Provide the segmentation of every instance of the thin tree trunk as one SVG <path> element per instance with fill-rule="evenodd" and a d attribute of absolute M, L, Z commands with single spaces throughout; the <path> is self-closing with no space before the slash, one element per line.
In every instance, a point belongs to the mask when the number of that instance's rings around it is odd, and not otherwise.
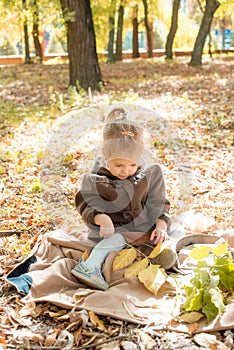
<path fill-rule="evenodd" d="M 212 57 L 212 39 L 211 34 L 209 31 L 208 38 L 209 36 L 208 47 L 208 52 L 211 59 Z"/>
<path fill-rule="evenodd" d="M 133 38 L 132 43 L 133 49 L 132 56 L 133 58 L 137 58 L 139 57 L 139 53 L 138 36 L 138 5 L 135 5 L 133 9 L 133 18 L 132 22 L 133 26 Z"/>
<path fill-rule="evenodd" d="M 173 59 L 173 49 L 172 51 L 174 39 L 177 31 L 178 25 L 178 15 L 180 3 L 180 0 L 174 0 L 173 3 L 172 16 L 171 20 L 171 24 L 169 32 L 167 37 L 165 49 L 165 53 L 166 59 Z"/>
<path fill-rule="evenodd" d="M 103 82 L 98 60 L 96 48 L 96 41 L 90 4 L 90 0 L 60 0 L 63 13 L 67 28 L 67 33 L 69 65 L 69 73 L 70 79 L 69 84 L 76 87 L 79 92 L 80 88 L 87 91 L 90 87 L 93 90 L 100 90 L 100 86 Z"/>
<path fill-rule="evenodd" d="M 29 46 L 29 39 L 28 30 L 27 13 L 26 15 L 27 9 L 27 5 L 26 0 L 22 0 L 23 14 L 23 22 L 24 40 L 24 47 L 25 59 L 25 63 L 31 63 L 30 53 Z"/>
<path fill-rule="evenodd" d="M 208 49 L 209 55 L 212 59 L 212 39 L 210 31 L 208 35 L 209 35 Z M 205 10 L 203 8 L 200 0 L 197 0 L 198 5 L 200 9 L 204 16 L 204 14 Z"/>
<path fill-rule="evenodd" d="M 153 57 L 153 49 L 152 32 L 152 25 L 150 25 L 148 18 L 148 5 L 147 0 L 141 0 L 143 1 L 144 9 L 144 21 L 146 30 L 147 42 L 147 46 L 148 56 L 149 58 Z"/>
<path fill-rule="evenodd" d="M 108 48 L 108 58 L 107 62 L 110 63 L 114 63 L 115 59 L 114 58 L 114 38 L 115 20 L 115 16 L 116 0 L 112 0 L 111 5 L 109 20 L 109 25 L 110 29 L 109 31 Z"/>
<path fill-rule="evenodd" d="M 33 36 L 34 44 L 36 55 L 39 59 L 39 62 L 42 63 L 43 58 L 42 47 L 39 38 L 39 11 L 38 7 L 37 0 L 33 0 Z"/>
<path fill-rule="evenodd" d="M 122 60 L 122 42 L 123 24 L 124 10 L 124 6 L 121 4 L 120 3 L 118 14 L 117 34 L 116 41 L 116 50 L 115 59 L 118 60 Z"/>
<path fill-rule="evenodd" d="M 210 31 L 211 25 L 213 18 L 213 16 L 215 12 L 220 5 L 220 3 L 216 0 L 206 0 L 206 6 L 204 14 L 200 28 L 196 39 L 192 54 L 191 60 L 189 64 L 189 65 L 193 66 L 197 66 L 202 65 L 202 56 L 203 50 L 205 43 L 206 38 Z"/>
<path fill-rule="evenodd" d="M 224 50 L 225 46 L 225 31 L 224 33 L 225 29 L 225 26 L 223 18 L 220 23 L 222 24 L 220 26 L 221 30 L 222 35 L 221 33 L 222 37 L 222 50 Z"/>

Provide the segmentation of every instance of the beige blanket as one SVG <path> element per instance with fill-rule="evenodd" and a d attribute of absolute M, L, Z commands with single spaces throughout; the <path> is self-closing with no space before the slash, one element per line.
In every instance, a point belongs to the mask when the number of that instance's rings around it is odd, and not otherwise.
<path fill-rule="evenodd" d="M 106 315 L 118 319 L 138 324 L 148 324 L 153 325 L 158 329 L 168 329 L 191 333 L 197 333 L 203 331 L 210 331 L 226 329 L 230 329 L 234 327 L 234 303 L 227 305 L 225 313 L 221 316 L 217 316 L 213 321 L 208 324 L 204 317 L 194 325 L 186 323 L 181 323 L 173 321 L 173 312 L 175 308 L 176 300 L 175 294 L 173 289 L 167 282 L 161 287 L 156 297 L 144 287 L 144 285 L 136 278 L 124 278 L 124 269 L 119 271 L 113 272 L 112 267 L 113 260 L 117 253 L 115 252 L 110 253 L 103 266 L 103 273 L 110 286 L 109 290 L 103 291 L 91 289 L 78 282 L 75 277 L 70 272 L 80 258 L 84 251 L 90 251 L 92 243 L 86 240 L 85 235 L 81 233 L 77 234 L 68 234 L 62 229 L 51 232 L 47 235 L 40 238 L 31 255 L 36 257 L 36 262 L 30 265 L 28 274 L 32 279 L 32 284 L 29 293 L 22 298 L 23 302 L 50 302 L 56 305 L 69 309 L 76 307 L 77 310 L 84 309 L 91 310 L 100 315 Z M 188 235 L 178 241 L 177 248 L 180 258 L 184 260 L 183 247 L 191 243 L 213 243 L 220 237 L 204 235 Z M 10 277 L 22 274 L 27 265 L 25 262 L 14 269 L 8 277 Z M 233 242 L 231 237 L 230 241 L 232 246 Z"/>

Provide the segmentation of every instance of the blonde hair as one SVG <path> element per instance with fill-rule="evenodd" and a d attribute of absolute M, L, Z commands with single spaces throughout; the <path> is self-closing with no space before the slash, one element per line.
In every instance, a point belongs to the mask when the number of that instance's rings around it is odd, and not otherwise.
<path fill-rule="evenodd" d="M 122 108 L 114 108 L 109 114 L 106 119 L 107 121 L 106 125 L 104 126 L 103 133 L 103 137 L 104 141 L 116 138 L 129 138 L 129 139 L 133 138 L 136 142 L 144 144 L 143 143 L 143 132 L 142 128 L 135 123 L 127 119 L 127 116 L 126 111 Z"/>
<path fill-rule="evenodd" d="M 106 123 L 103 129 L 103 141 L 104 141 L 102 150 L 104 156 L 106 160 L 117 158 L 124 158 L 139 162 L 141 155 L 143 151 L 143 129 L 138 125 L 134 122 L 127 119 L 126 111 L 122 108 L 114 108 L 109 114 L 106 119 Z"/>

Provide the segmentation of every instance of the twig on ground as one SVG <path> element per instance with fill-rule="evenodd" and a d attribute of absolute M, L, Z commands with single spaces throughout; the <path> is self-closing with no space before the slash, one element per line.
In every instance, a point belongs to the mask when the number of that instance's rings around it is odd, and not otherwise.
<path fill-rule="evenodd" d="M 2 230 L 4 231 L 0 231 L 0 237 L 10 236 L 15 234 L 18 235 L 25 233 L 23 231 L 13 230 Z"/>

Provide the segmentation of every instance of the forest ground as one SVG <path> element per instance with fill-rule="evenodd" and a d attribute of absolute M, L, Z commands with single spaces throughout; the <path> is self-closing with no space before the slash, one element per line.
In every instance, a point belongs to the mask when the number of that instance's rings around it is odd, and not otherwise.
<path fill-rule="evenodd" d="M 69 328 L 69 312 L 50 304 L 32 305 L 26 309 L 20 301 L 21 296 L 9 287 L 4 280 L 4 276 L 31 251 L 39 235 L 50 231 L 55 227 L 55 223 L 43 209 L 43 202 L 41 197 L 40 166 L 46 141 L 58 119 L 69 111 L 117 101 L 135 104 L 155 111 L 168 120 L 178 134 L 187 150 L 193 173 L 193 182 L 187 210 L 191 213 L 203 213 L 199 223 L 194 222 L 192 232 L 230 232 L 234 229 L 233 206 L 233 184 L 234 164 L 233 160 L 234 96 L 234 62 L 232 56 L 204 58 L 202 66 L 196 68 L 188 66 L 187 58 L 179 58 L 172 62 L 166 62 L 162 59 L 149 59 L 127 60 L 113 64 L 101 63 L 101 69 L 105 85 L 102 91 L 87 95 L 83 92 L 78 96 L 68 85 L 68 66 L 64 64 L 28 65 L 8 66 L 0 68 L 1 147 L 0 154 L 1 197 L 0 260 L 0 269 L 2 289 L 0 303 L 0 349 L 57 349 L 62 349 L 60 334 L 63 329 L 75 339 L 74 349 L 151 349 L 147 332 L 136 325 L 101 317 L 105 325 L 105 331 L 100 330 L 100 324 L 89 321 L 87 326 L 80 330 L 80 322 Z M 215 332 L 216 345 L 207 345 L 207 339 L 197 340 L 190 335 L 165 331 L 154 333 L 154 348 L 163 349 L 191 349 L 202 348 L 223 349 L 231 333 Z M 155 146 L 159 148 L 158 156 L 166 171 L 166 179 L 169 196 L 172 202 L 172 213 L 175 208 L 175 165 L 164 143 L 156 141 Z M 80 175 L 78 171 L 79 158 L 67 157 L 64 161 L 64 167 L 67 172 L 69 180 L 66 190 L 69 204 L 73 203 L 77 180 Z M 99 347 L 93 344 L 98 341 L 105 342 Z"/>

